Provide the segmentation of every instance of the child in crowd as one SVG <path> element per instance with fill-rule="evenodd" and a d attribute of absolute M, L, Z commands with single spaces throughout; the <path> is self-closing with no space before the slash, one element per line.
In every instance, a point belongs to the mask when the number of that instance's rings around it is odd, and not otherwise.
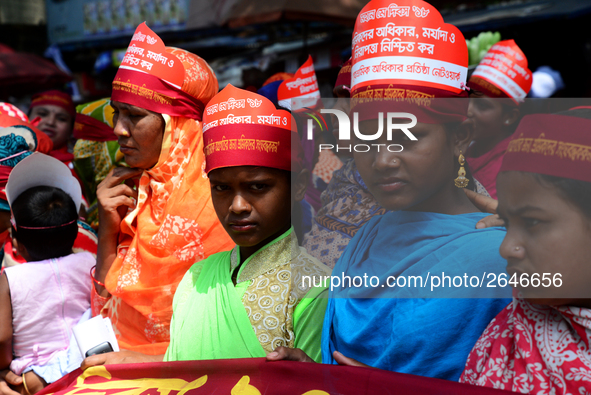
<path fill-rule="evenodd" d="M 8 234 L 10 227 L 10 210 L 5 191 L 7 181 L 12 170 L 21 160 L 35 152 L 49 153 L 51 144 L 49 138 L 29 123 L 7 115 L 0 114 L 0 243 L 2 247 L 0 254 L 2 267 L 8 267 L 18 265 L 27 261 L 19 254 Z M 73 252 L 80 252 L 87 251 L 95 256 L 97 251 L 97 236 L 89 225 L 80 220 L 78 224 L 78 235 L 73 247 Z M 47 142 L 42 139 L 47 139 Z"/>
<path fill-rule="evenodd" d="M 25 393 L 33 393 L 78 367 L 82 359 L 76 346 L 71 346 L 72 327 L 79 323 L 81 319 L 90 317 L 90 284 L 88 277 L 91 269 L 96 263 L 94 256 L 87 252 L 72 254 L 72 248 L 78 233 L 78 208 L 81 198 L 79 183 L 72 177 L 68 168 L 58 160 L 37 152 L 22 160 L 11 172 L 6 188 L 6 195 L 12 212 L 11 227 L 14 247 L 28 263 L 5 269 L 0 279 L 0 370 L 10 368 L 15 374 L 22 375 Z"/>
<path fill-rule="evenodd" d="M 305 275 L 317 280 L 330 273 L 329 269 L 310 256 L 299 246 L 291 225 L 291 211 L 295 203 L 304 197 L 309 174 L 302 166 L 303 156 L 297 133 L 291 131 L 291 118 L 289 112 L 278 110 L 263 97 L 229 86 L 212 99 L 206 108 L 204 116 L 206 168 L 210 181 L 214 208 L 225 229 L 237 245 L 233 250 L 216 254 L 192 267 L 182 281 L 175 295 L 173 319 L 171 325 L 171 341 L 165 360 L 262 357 L 280 345 L 305 347 L 313 357 L 319 359 L 321 324 L 326 300 L 303 299 L 311 296 L 310 283 L 302 280 Z M 247 104 L 244 112 L 217 110 L 210 116 L 208 111 L 231 98 L 244 100 Z M 253 119 L 251 124 L 216 126 L 228 113 Z M 255 141 L 258 149 L 253 152 L 246 146 L 242 146 L 240 138 Z M 269 116 L 280 117 L 281 126 L 270 126 L 266 121 Z M 239 139 L 229 143 L 228 150 L 217 150 L 226 139 Z M 272 144 L 272 149 L 262 151 L 262 143 Z"/>
<path fill-rule="evenodd" d="M 466 158 L 475 178 L 481 182 L 491 196 L 496 199 L 496 177 L 500 168 L 504 154 L 510 139 L 522 116 L 521 105 L 532 85 L 532 73 L 527 67 L 527 58 L 513 40 L 505 40 L 496 44 L 491 48 L 473 73 L 468 82 L 471 91 L 467 122 L 471 124 L 474 129 L 473 141 L 467 153 Z M 522 70 L 519 74 L 513 70 Z"/>
<path fill-rule="evenodd" d="M 75 106 L 71 97 L 69 94 L 56 90 L 51 90 L 33 95 L 29 111 L 29 120 L 38 120 L 37 127 L 49 136 L 53 143 L 53 150 L 50 155 L 60 160 L 68 165 L 72 163 L 73 159 L 73 155 L 68 149 L 68 143 L 72 136 L 76 114 Z"/>
<path fill-rule="evenodd" d="M 86 359 L 82 368 L 105 363 L 128 363 L 159 360 L 171 361 L 263 357 L 279 346 L 297 347 L 305 350 L 314 360 L 320 360 L 320 338 L 326 299 L 316 298 L 317 289 L 310 284 L 319 284 L 330 272 L 327 267 L 307 254 L 298 244 L 291 222 L 291 211 L 295 203 L 304 197 L 309 174 L 303 167 L 303 154 L 297 133 L 291 130 L 292 118 L 289 112 L 278 109 L 265 97 L 229 85 L 210 101 L 204 112 L 204 147 L 206 159 L 205 171 L 209 178 L 215 212 L 227 233 L 237 245 L 234 249 L 214 254 L 192 266 L 181 281 L 175 294 L 170 332 L 170 344 L 164 356 L 150 356 L 128 351 L 93 356 Z M 245 108 L 228 109 L 226 104 L 234 101 L 245 103 Z M 239 124 L 226 123 L 227 118 L 239 117 L 246 122 Z"/>
<path fill-rule="evenodd" d="M 588 158 L 591 151 L 591 109 L 572 110 L 557 114 L 537 114 L 524 117 L 509 144 L 497 179 L 499 200 L 497 211 L 506 224 L 507 232 L 500 248 L 501 254 L 507 261 L 508 278 L 516 289 L 516 297 L 488 326 L 469 355 L 461 382 L 524 393 L 547 394 L 587 394 L 591 392 L 591 290 L 589 286 L 591 246 L 591 163 Z"/>

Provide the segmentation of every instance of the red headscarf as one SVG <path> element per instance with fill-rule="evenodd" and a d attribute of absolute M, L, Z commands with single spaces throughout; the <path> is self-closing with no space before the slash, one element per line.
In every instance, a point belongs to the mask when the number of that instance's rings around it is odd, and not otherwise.
<path fill-rule="evenodd" d="M 231 249 L 234 245 L 217 218 L 211 199 L 209 182 L 204 172 L 203 135 L 199 103 L 207 103 L 218 91 L 217 79 L 208 64 L 197 56 L 184 50 L 165 46 L 161 39 L 145 25 L 141 24 L 134 35 L 113 84 L 112 99 L 158 112 L 165 118 L 166 122 L 160 156 L 157 165 L 143 172 L 139 181 L 137 205 L 122 221 L 116 258 L 105 279 L 106 288 L 112 296 L 108 301 L 101 300 L 94 292 L 92 301 L 94 313 L 104 304 L 101 313 L 111 319 L 121 348 L 149 354 L 162 354 L 166 351 L 170 338 L 169 328 L 172 315 L 172 302 L 177 286 L 188 269 L 195 263 L 215 253 Z"/>

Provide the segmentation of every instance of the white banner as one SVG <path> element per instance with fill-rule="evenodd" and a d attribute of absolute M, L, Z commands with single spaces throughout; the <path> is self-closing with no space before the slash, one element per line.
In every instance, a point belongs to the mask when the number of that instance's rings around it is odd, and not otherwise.
<path fill-rule="evenodd" d="M 518 101 L 523 101 L 527 94 L 521 87 L 510 78 L 501 72 L 494 68 L 486 65 L 479 65 L 472 75 L 480 77 L 484 79 L 503 90 L 508 96 Z"/>
<path fill-rule="evenodd" d="M 466 83 L 467 75 L 467 68 L 451 63 L 439 60 L 405 56 L 386 56 L 361 60 L 352 67 L 352 89 L 355 89 L 358 84 L 380 80 L 411 80 L 435 83 L 459 89 L 463 89 L 461 85 Z"/>

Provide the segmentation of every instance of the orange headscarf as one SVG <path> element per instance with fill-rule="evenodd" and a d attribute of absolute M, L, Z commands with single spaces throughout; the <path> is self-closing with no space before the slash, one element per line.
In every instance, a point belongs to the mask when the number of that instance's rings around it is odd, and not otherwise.
<path fill-rule="evenodd" d="M 117 256 L 109 271 L 105 281 L 106 288 L 112 296 L 102 310 L 102 315 L 110 317 L 121 348 L 149 354 L 164 354 L 169 342 L 169 327 L 172 314 L 172 300 L 178 284 L 187 270 L 195 263 L 214 253 L 231 249 L 234 245 L 218 220 L 211 201 L 209 181 L 204 171 L 205 163 L 203 149 L 202 123 L 194 119 L 163 114 L 166 124 L 161 152 L 157 165 L 143 173 L 139 182 L 137 207 L 128 213 L 122 222 Z M 185 72 L 181 90 L 204 103 L 208 102 L 218 91 L 218 82 L 213 72 L 204 60 L 193 54 L 181 49 L 166 47 L 165 51 L 176 56 L 183 64 Z"/>

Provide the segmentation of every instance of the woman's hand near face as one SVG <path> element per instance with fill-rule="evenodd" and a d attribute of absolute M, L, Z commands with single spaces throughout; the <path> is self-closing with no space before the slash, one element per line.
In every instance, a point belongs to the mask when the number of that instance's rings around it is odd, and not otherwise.
<path fill-rule="evenodd" d="M 140 176 L 142 172 L 142 169 L 137 169 L 121 167 L 116 167 L 110 171 L 106 178 L 97 186 L 97 195 L 100 229 L 102 233 L 111 234 L 118 234 L 119 230 L 119 226 L 128 209 L 134 207 L 135 203 L 133 199 L 137 200 L 137 191 L 133 189 L 134 185 L 133 178 Z"/>
<path fill-rule="evenodd" d="M 141 175 L 143 170 L 130 168 L 117 167 L 113 169 L 99 185 L 97 189 L 97 195 L 99 218 L 99 224 L 97 262 L 97 266 L 95 272 L 95 277 L 99 282 L 104 283 L 105 278 L 116 256 L 116 251 L 119 231 L 121 222 L 129 208 L 134 208 L 138 195 L 134 187 L 133 179 Z M 104 297 L 108 297 L 109 295 L 105 288 L 97 284 L 96 289 L 98 294 Z"/>

